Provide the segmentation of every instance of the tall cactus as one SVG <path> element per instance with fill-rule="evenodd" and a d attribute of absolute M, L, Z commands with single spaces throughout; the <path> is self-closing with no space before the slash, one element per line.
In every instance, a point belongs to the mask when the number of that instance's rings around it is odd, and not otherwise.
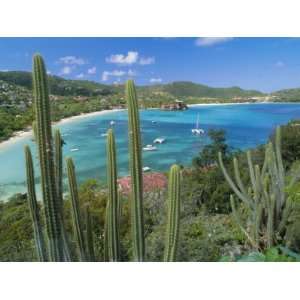
<path fill-rule="evenodd" d="M 75 167 L 72 159 L 71 158 L 67 158 L 66 163 L 67 161 L 67 169 L 69 185 L 70 195 L 71 196 L 72 214 L 73 223 L 75 230 L 75 234 L 77 242 L 79 255 L 81 261 L 86 261 L 87 257 L 86 256 L 86 251 L 85 240 L 82 222 L 81 221 L 81 216 L 79 204 L 78 190 L 76 177 L 75 172 Z"/>
<path fill-rule="evenodd" d="M 166 236 L 166 240 L 164 256 L 164 261 L 168 262 L 172 262 L 176 260 L 176 256 L 178 241 L 179 231 L 180 209 L 180 192 L 181 180 L 180 167 L 177 165 L 173 165 L 170 170 L 169 178 L 168 199 L 168 214 Z"/>
<path fill-rule="evenodd" d="M 46 70 L 42 57 L 39 55 L 35 55 L 33 61 L 33 88 L 35 108 L 36 118 L 36 138 L 38 146 L 39 159 L 40 163 L 42 192 L 44 203 L 47 233 L 49 242 L 49 247 L 50 259 L 53 261 L 63 261 L 64 259 L 60 222 L 56 198 L 57 194 L 56 187 L 52 140 L 51 123 L 51 117 Z"/>
<path fill-rule="evenodd" d="M 114 134 L 112 129 L 109 129 L 107 139 L 107 171 L 108 193 L 108 203 L 107 201 L 108 208 L 108 212 L 106 221 L 107 223 L 107 235 L 108 257 L 109 261 L 118 261 L 120 257 L 119 227 L 118 215 L 119 213 L 118 197 L 117 176 L 116 154 L 115 141 Z"/>
<path fill-rule="evenodd" d="M 56 199 L 59 216 L 60 220 L 62 239 L 64 255 L 66 261 L 70 261 L 71 257 L 69 248 L 69 244 L 68 237 L 63 219 L 63 156 L 62 151 L 63 141 L 61 137 L 60 131 L 59 129 L 55 129 L 54 133 L 55 165 L 55 175 L 57 195 Z"/>
<path fill-rule="evenodd" d="M 223 163 L 222 154 L 219 152 L 219 164 L 226 180 L 238 198 L 242 201 L 249 212 L 248 226 L 244 226 L 236 208 L 233 196 L 230 198 L 233 213 L 239 225 L 252 246 L 257 249 L 263 249 L 267 247 L 271 247 L 278 242 L 284 242 L 284 236 L 287 222 L 292 208 L 291 199 L 287 196 L 286 187 L 290 187 L 295 184 L 298 173 L 289 177 L 285 176 L 285 172 L 282 161 L 281 150 L 281 136 L 280 127 L 276 128 L 275 145 L 275 149 L 271 142 L 267 144 L 265 152 L 265 160 L 262 167 L 253 164 L 250 150 L 247 153 L 247 158 L 250 181 L 250 185 L 247 189 L 241 179 L 237 158 L 233 160 L 234 168 L 234 174 L 236 183 L 231 178 Z"/>
<path fill-rule="evenodd" d="M 28 192 L 27 195 L 30 211 L 33 226 L 35 245 L 36 251 L 39 262 L 44 262 L 48 260 L 47 257 L 46 246 L 44 238 L 43 233 L 42 225 L 40 220 L 39 211 L 36 195 L 35 187 L 34 172 L 33 162 L 31 152 L 29 146 L 26 145 L 24 149 L 25 155 L 26 166 L 27 188 Z"/>
<path fill-rule="evenodd" d="M 88 204 L 85 208 L 85 213 L 86 231 L 85 239 L 86 241 L 86 249 L 87 261 L 93 262 L 94 260 L 95 262 L 94 243 L 92 227 L 92 221 L 89 207 Z"/>
<path fill-rule="evenodd" d="M 126 82 L 126 97 L 128 109 L 128 132 L 130 159 L 131 188 L 131 201 L 130 205 L 131 209 L 131 224 L 133 248 L 133 257 L 135 261 L 143 261 L 145 256 L 144 226 L 143 215 L 143 186 L 142 165 L 141 146 L 140 125 L 138 107 L 138 103 L 134 83 L 131 79 Z"/>

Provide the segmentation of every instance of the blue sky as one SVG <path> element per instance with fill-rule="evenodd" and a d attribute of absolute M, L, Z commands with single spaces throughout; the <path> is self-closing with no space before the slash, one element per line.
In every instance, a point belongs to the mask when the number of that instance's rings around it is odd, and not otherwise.
<path fill-rule="evenodd" d="M 31 70 L 32 55 L 37 52 L 41 53 L 45 59 L 49 73 L 71 79 L 86 79 L 110 84 L 124 81 L 128 78 L 134 78 L 137 84 L 144 85 L 182 80 L 200 83 L 215 87 L 239 86 L 246 89 L 256 89 L 267 92 L 285 88 L 300 87 L 300 39 L 296 38 L 0 38 L 0 70 Z"/>

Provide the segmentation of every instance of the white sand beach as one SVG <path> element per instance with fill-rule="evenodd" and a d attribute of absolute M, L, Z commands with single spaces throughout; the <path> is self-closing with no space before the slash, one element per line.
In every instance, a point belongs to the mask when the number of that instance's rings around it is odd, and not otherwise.
<path fill-rule="evenodd" d="M 76 120 L 92 116 L 99 116 L 108 114 L 120 111 L 122 111 L 125 109 L 114 109 L 112 110 L 105 110 L 88 113 L 85 113 L 67 118 L 62 119 L 59 121 L 52 124 L 55 125 L 59 125 L 59 124 L 72 122 Z M 3 149 L 12 144 L 19 141 L 21 139 L 32 136 L 32 131 L 31 127 L 28 127 L 28 128 L 22 131 L 18 131 L 14 133 L 14 135 L 7 140 L 4 141 L 0 143 L 0 150 Z"/>

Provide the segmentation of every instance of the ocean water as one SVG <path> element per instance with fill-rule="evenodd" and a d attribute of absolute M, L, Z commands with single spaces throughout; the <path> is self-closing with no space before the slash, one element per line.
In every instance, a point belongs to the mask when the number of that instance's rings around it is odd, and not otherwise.
<path fill-rule="evenodd" d="M 166 137 L 166 143 L 157 146 L 159 150 L 151 152 L 143 152 L 143 165 L 149 167 L 155 171 L 165 171 L 174 163 L 187 165 L 191 164 L 192 159 L 209 141 L 207 135 L 199 137 L 191 135 L 191 130 L 195 125 L 198 114 L 200 121 L 200 127 L 207 131 L 211 128 L 225 130 L 228 143 L 232 148 L 246 149 L 264 143 L 277 125 L 284 124 L 293 119 L 300 118 L 300 104 L 246 104 L 242 105 L 225 105 L 195 106 L 186 111 L 180 111 L 172 112 L 156 110 L 148 110 L 140 112 L 143 145 L 151 144 L 156 137 Z M 66 143 L 63 150 L 65 157 L 73 157 L 76 167 L 77 178 L 80 183 L 89 178 L 95 178 L 105 181 L 106 175 L 106 150 L 105 146 L 106 138 L 101 136 L 110 126 L 110 120 L 116 121 L 114 126 L 116 138 L 118 167 L 119 176 L 128 175 L 128 152 L 127 111 L 122 111 L 99 116 L 90 116 L 85 118 L 75 119 L 71 122 L 63 123 L 58 126 L 61 130 L 64 139 Z M 30 137 L 26 137 L 0 149 L 0 199 L 5 199 L 17 192 L 25 192 L 25 167 L 23 150 L 24 144 L 30 144 L 35 158 L 36 156 L 35 146 Z M 37 183 L 39 180 L 39 167 L 36 159 L 35 166 Z M 79 150 L 75 152 L 71 152 L 75 148 Z M 64 184 L 67 189 L 66 178 Z M 156 121 L 155 125 L 152 121 Z"/>

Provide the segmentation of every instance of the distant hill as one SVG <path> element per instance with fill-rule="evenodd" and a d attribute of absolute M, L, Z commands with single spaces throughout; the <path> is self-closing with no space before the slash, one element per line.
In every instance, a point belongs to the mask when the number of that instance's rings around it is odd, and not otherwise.
<path fill-rule="evenodd" d="M 258 96 L 262 96 L 263 93 L 253 90 L 244 90 L 238 87 L 220 88 L 215 88 L 200 84 L 184 81 L 172 83 L 138 87 L 139 92 L 143 95 L 150 97 L 157 93 L 161 93 L 175 97 L 196 97 L 219 98 L 245 97 Z M 83 96 L 106 95 L 120 93 L 124 92 L 124 86 L 107 85 L 91 81 L 83 80 L 69 80 L 56 76 L 49 75 L 49 86 L 51 93 L 55 95 L 70 96 L 82 95 Z M 23 71 L 11 71 L 7 72 L 0 72 L 0 80 L 26 88 L 31 90 L 32 86 L 31 73 Z"/>
<path fill-rule="evenodd" d="M 296 102 L 300 101 L 300 88 L 294 88 L 292 89 L 285 89 L 277 91 L 271 94 L 271 95 L 275 96 L 282 101 L 291 102 Z"/>

